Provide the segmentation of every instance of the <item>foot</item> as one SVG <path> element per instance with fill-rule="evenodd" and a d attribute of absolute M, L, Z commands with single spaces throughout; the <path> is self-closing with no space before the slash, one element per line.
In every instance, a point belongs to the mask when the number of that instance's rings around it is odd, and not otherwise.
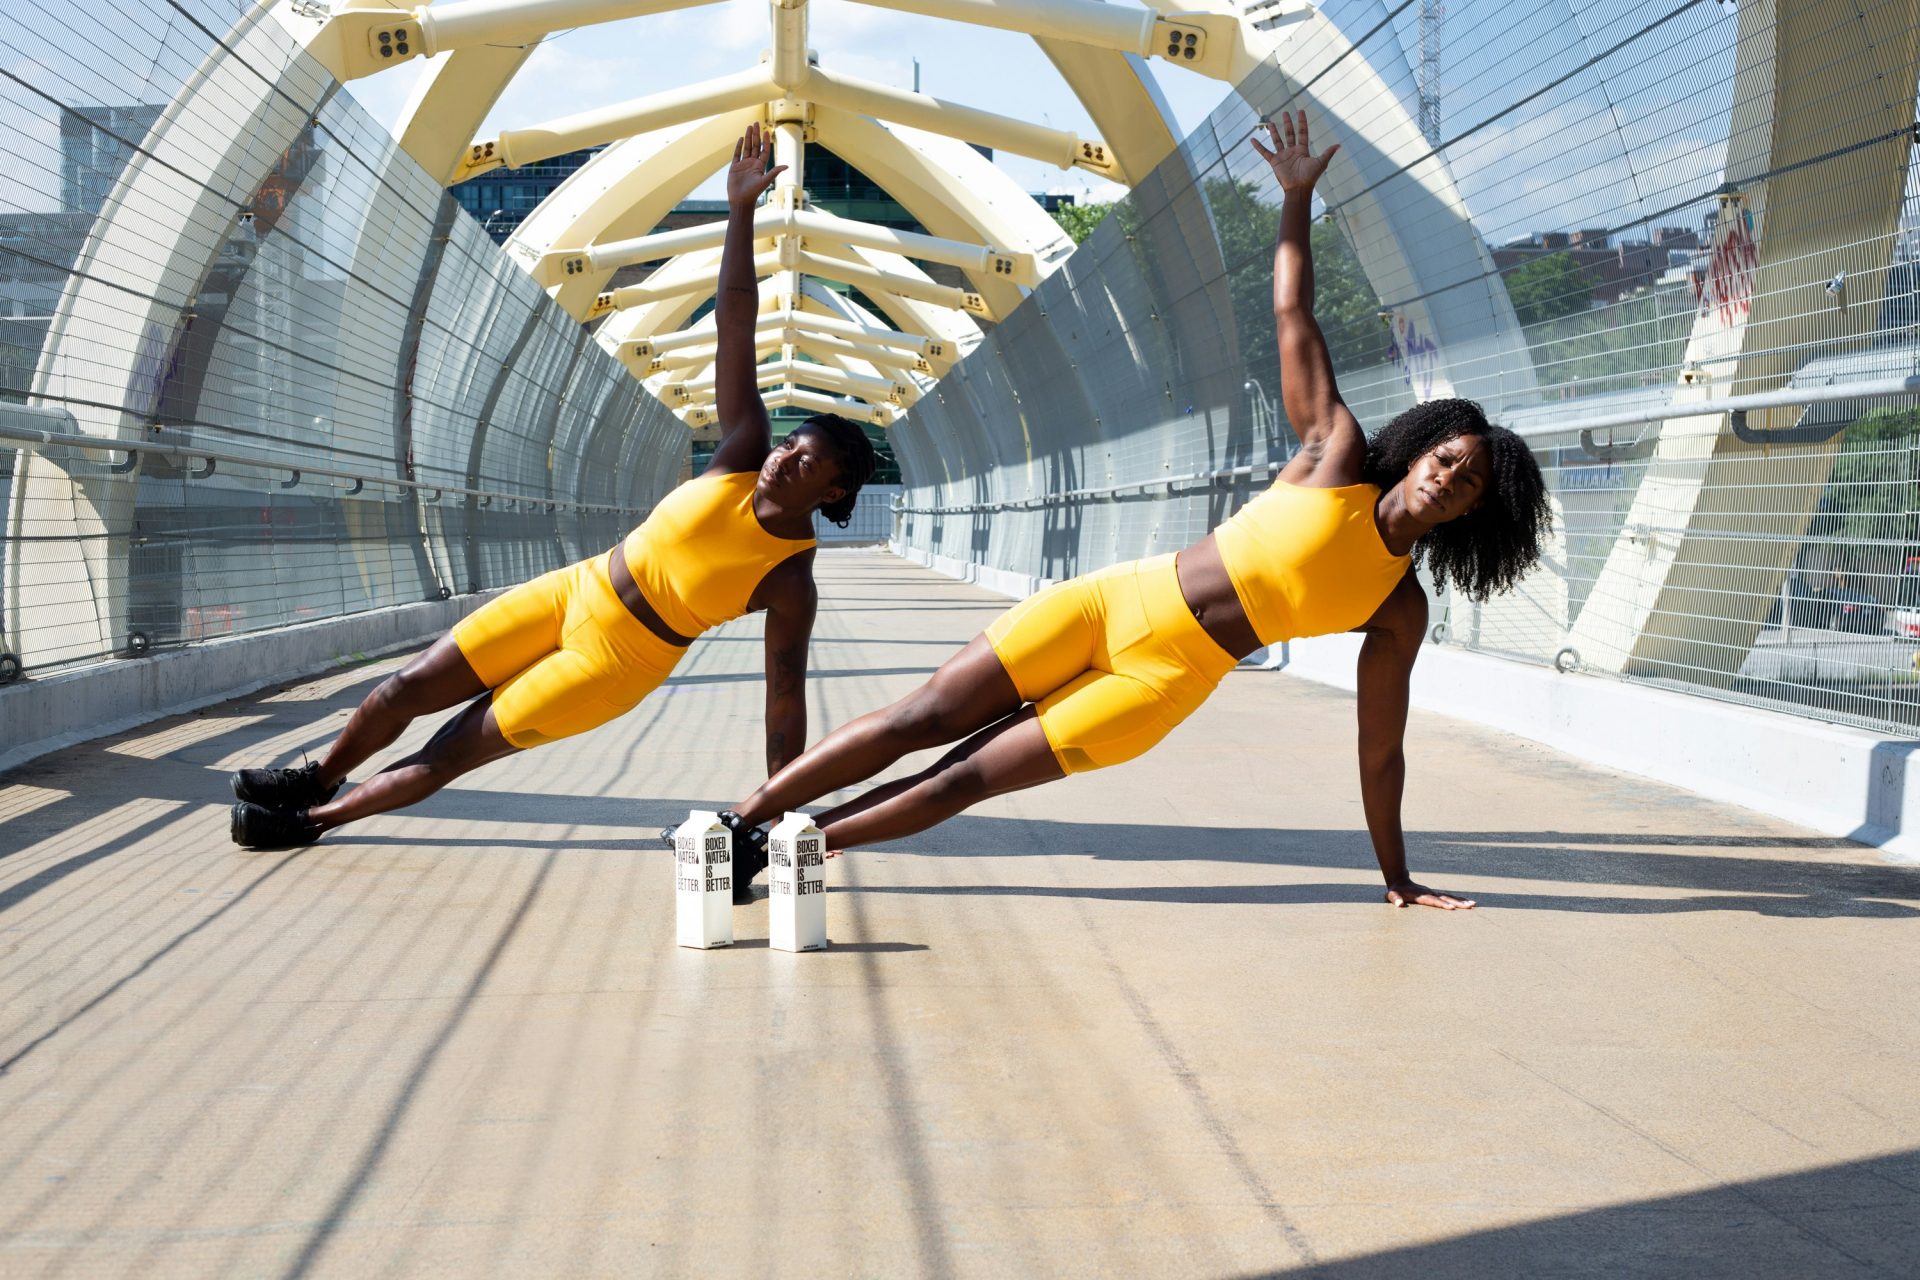
<path fill-rule="evenodd" d="M 317 841 L 322 833 L 321 828 L 307 819 L 305 810 L 285 810 L 271 809 L 242 800 L 231 807 L 230 834 L 235 844 L 254 849 L 283 849 L 307 846 Z"/>
<path fill-rule="evenodd" d="M 231 787 L 236 799 L 270 809 L 301 810 L 325 804 L 339 791 L 340 783 L 328 787 L 321 782 L 319 761 L 299 768 L 267 768 L 241 769 L 230 776 Z"/>
<path fill-rule="evenodd" d="M 735 905 L 746 905 L 753 901 L 751 881 L 768 866 L 767 844 L 768 834 L 765 830 L 752 826 L 730 810 L 720 813 L 720 819 L 732 834 L 732 894 Z"/>

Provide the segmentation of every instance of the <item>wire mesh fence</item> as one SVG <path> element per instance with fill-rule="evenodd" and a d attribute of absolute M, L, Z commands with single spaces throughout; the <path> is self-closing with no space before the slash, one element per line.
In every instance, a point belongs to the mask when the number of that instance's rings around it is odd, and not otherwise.
<path fill-rule="evenodd" d="M 1902 732 L 1920 730 L 1920 463 L 1920 350 L 1913 143 L 1920 32 L 1913 4 L 1449 3 L 1437 31 L 1420 28 L 1424 6 L 1330 0 L 1175 153 L 1111 212 L 1076 254 L 894 429 L 906 483 L 899 536 L 915 549 L 1053 580 L 1192 543 L 1260 489 L 1296 446 L 1281 405 L 1269 284 L 1279 191 L 1245 140 L 1261 119 L 1305 108 L 1320 142 L 1340 141 L 1314 230 L 1319 316 L 1347 402 L 1368 429 L 1436 395 L 1468 395 L 1529 440 L 1553 489 L 1557 530 L 1540 568 L 1515 592 L 1483 604 L 1443 596 L 1435 602 L 1436 641 Z"/>
<path fill-rule="evenodd" d="M 894 508 L 903 491 L 899 485 L 870 484 L 863 487 L 855 499 L 855 505 L 848 524 L 844 529 L 816 515 L 817 540 L 823 545 L 875 545 L 888 542 L 894 534 Z"/>
<path fill-rule="evenodd" d="M 18 0 L 0 37 L 0 632 L 10 675 L 358 611 L 508 585 L 611 544 L 665 492 L 685 457 L 687 431 L 488 240 L 479 226 L 271 20 L 270 7 L 185 0 L 116 9 L 113 22 L 65 0 Z"/>

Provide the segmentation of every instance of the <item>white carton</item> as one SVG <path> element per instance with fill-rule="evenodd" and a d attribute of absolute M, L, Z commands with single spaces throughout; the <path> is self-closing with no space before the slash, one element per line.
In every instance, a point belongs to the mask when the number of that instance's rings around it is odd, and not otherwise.
<path fill-rule="evenodd" d="M 694 810 L 675 832 L 676 939 L 679 946 L 707 949 L 733 944 L 731 834 L 715 812 Z"/>
<path fill-rule="evenodd" d="M 768 845 L 770 886 L 769 909 L 770 947 L 796 953 L 827 947 L 826 919 L 825 838 L 806 813 L 790 812 L 771 831 Z"/>

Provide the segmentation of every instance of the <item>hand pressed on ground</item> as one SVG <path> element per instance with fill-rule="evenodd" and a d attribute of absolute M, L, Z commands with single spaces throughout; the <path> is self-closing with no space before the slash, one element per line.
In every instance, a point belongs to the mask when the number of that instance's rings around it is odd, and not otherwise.
<path fill-rule="evenodd" d="M 1476 904 L 1475 900 L 1441 893 L 1411 880 L 1405 880 L 1389 886 L 1385 894 L 1385 900 L 1392 905 L 1403 908 L 1412 905 L 1428 906 L 1446 910 L 1459 910 L 1472 909 Z"/>

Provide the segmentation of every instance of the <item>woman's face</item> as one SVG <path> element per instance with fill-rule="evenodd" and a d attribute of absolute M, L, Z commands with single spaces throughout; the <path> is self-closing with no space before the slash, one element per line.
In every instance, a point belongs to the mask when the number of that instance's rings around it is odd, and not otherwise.
<path fill-rule="evenodd" d="M 788 509 L 810 510 L 841 497 L 845 489 L 840 485 L 839 467 L 822 433 L 804 427 L 794 431 L 772 449 L 760 470 L 758 488 Z"/>
<path fill-rule="evenodd" d="M 1492 482 L 1491 453 L 1483 436 L 1465 434 L 1441 442 L 1416 458 L 1401 486 L 1403 499 L 1410 514 L 1431 525 L 1438 525 L 1473 512 L 1484 498 Z"/>

